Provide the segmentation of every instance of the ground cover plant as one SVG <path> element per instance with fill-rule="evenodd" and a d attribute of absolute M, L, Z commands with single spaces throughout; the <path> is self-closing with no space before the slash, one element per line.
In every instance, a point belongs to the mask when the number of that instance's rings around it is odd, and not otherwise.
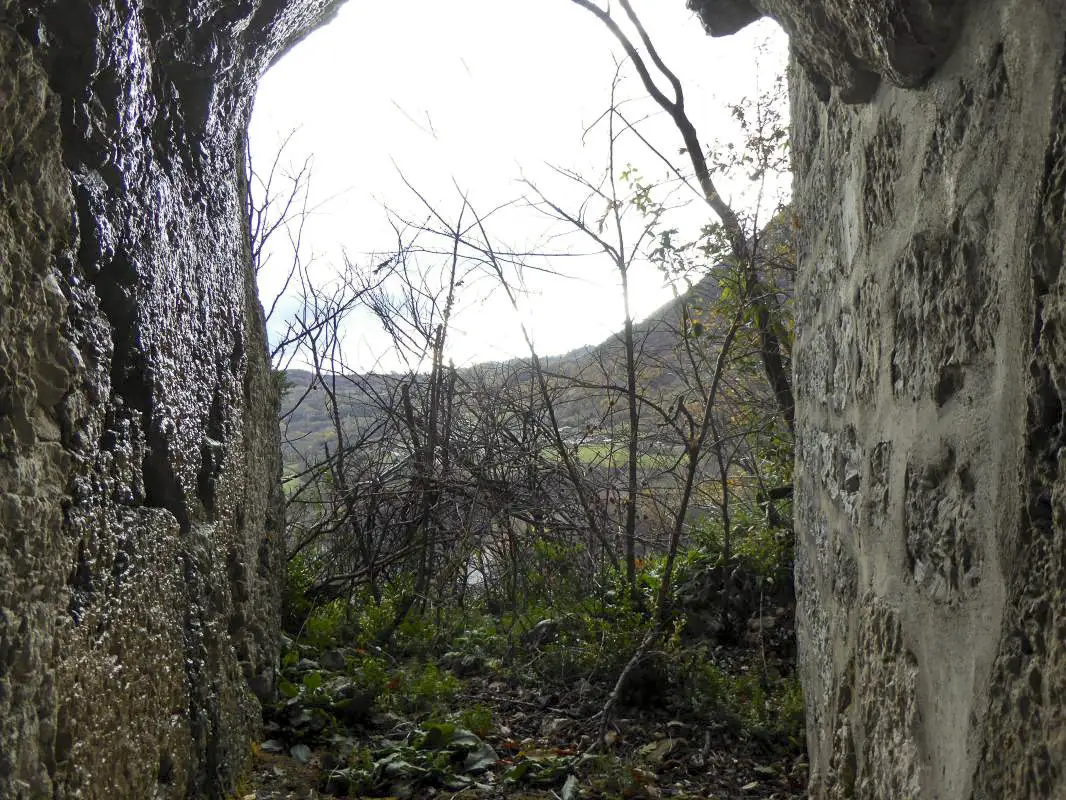
<path fill-rule="evenodd" d="M 275 700 L 266 706 L 264 739 L 255 746 L 244 797 L 328 796 L 345 797 L 708 797 L 802 797 L 805 784 L 802 698 L 794 672 L 791 592 L 779 582 L 785 561 L 746 555 L 742 545 L 727 563 L 707 533 L 708 545 L 684 553 L 672 597 L 671 629 L 631 667 L 631 659 L 654 624 L 662 560 L 643 562 L 639 575 L 640 599 L 625 596 L 625 573 L 607 570 L 589 597 L 559 580 L 550 580 L 552 601 L 501 611 L 485 590 L 463 604 L 393 626 L 400 595 L 319 602 L 304 596 L 299 570 L 291 571 L 288 598 L 304 614 L 290 616 Z M 620 675 L 630 667 L 605 725 L 606 709 Z"/>

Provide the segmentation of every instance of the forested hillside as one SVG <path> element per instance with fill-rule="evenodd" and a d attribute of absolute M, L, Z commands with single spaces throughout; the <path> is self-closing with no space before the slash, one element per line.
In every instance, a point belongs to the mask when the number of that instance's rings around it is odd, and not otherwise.
<path fill-rule="evenodd" d="M 613 387 L 624 385 L 623 345 L 620 333 L 599 344 L 583 347 L 561 355 L 543 357 L 544 371 L 568 391 L 557 404 L 558 421 L 571 432 L 602 425 Z M 643 389 L 669 399 L 684 389 L 685 355 L 678 346 L 686 324 L 686 314 L 702 314 L 715 304 L 721 292 L 720 276 L 711 272 L 681 295 L 633 327 L 640 344 Z M 322 383 L 307 370 L 291 369 L 285 371 L 283 406 L 287 469 L 297 468 L 303 458 L 316 458 L 335 434 Z M 419 374 L 370 374 L 339 375 L 336 386 L 345 425 L 354 430 L 380 416 L 403 382 L 419 382 Z M 528 384 L 533 370 L 528 358 L 508 362 L 480 364 L 457 369 L 457 380 L 465 384 L 482 384 L 500 389 Z"/>

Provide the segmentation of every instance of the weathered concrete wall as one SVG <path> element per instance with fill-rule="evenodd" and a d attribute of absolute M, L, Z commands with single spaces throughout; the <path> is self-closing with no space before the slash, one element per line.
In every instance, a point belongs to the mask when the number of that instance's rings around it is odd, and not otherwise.
<path fill-rule="evenodd" d="M 261 317 L 248 262 L 240 172 L 244 127 L 256 81 L 269 60 L 327 14 L 329 0 L 180 0 L 145 4 L 116 0 L 0 0 L 0 798 L 215 796 L 246 760 L 248 734 L 258 725 L 257 691 L 269 683 L 276 652 L 280 564 L 277 432 Z"/>
<path fill-rule="evenodd" d="M 1056 798 L 1066 796 L 1066 463 L 1060 456 L 1066 383 L 1066 278 L 1062 273 L 1066 219 L 1066 3 L 1025 0 L 914 3 L 909 0 L 755 0 L 791 32 L 797 70 L 792 82 L 795 207 L 801 219 L 795 371 L 797 406 L 797 582 L 802 676 L 807 699 L 813 798 Z M 759 12 L 744 0 L 694 0 L 712 31 L 727 32 Z"/>

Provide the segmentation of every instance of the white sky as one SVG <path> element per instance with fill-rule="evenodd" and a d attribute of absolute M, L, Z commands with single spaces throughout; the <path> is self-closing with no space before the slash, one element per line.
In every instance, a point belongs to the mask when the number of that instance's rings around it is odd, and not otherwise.
<path fill-rule="evenodd" d="M 250 130 L 254 166 L 264 171 L 288 131 L 297 130 L 282 161 L 297 163 L 314 156 L 310 204 L 316 209 L 305 230 L 304 257 L 314 256 L 324 278 L 345 252 L 357 263 L 371 263 L 371 255 L 390 252 L 396 242 L 384 206 L 420 222 L 426 215 L 399 172 L 447 216 L 458 212 L 458 185 L 481 212 L 529 193 L 519 179 L 529 178 L 564 206 L 576 208 L 582 197 L 547 167 L 560 166 L 594 178 L 606 167 L 605 130 L 596 129 L 583 146 L 583 132 L 607 107 L 619 46 L 596 19 L 567 0 L 349 0 L 335 21 L 306 39 L 263 77 Z M 633 0 L 657 48 L 684 83 L 687 106 L 705 144 L 736 137 L 726 104 L 765 89 L 784 68 L 787 44 L 781 31 L 765 20 L 728 39 L 709 39 L 682 0 Z M 530 277 L 522 308 L 543 355 L 598 341 L 620 327 L 622 315 L 616 275 L 604 258 L 559 258 L 552 266 L 573 276 L 571 280 Z M 512 312 L 502 292 L 487 298 L 484 283 L 461 295 L 448 352 L 458 365 L 527 354 Z M 589 249 L 588 241 L 550 239 L 559 230 L 532 208 L 516 207 L 492 221 L 491 235 L 513 249 Z M 360 316 L 347 336 L 346 349 L 353 369 L 397 367 L 374 320 Z M 650 265 L 634 271 L 634 312 L 639 319 L 669 298 L 661 276 Z M 671 157 L 678 152 L 681 140 L 660 113 L 641 127 L 645 135 Z M 622 146 L 615 163 L 633 162 L 650 179 L 663 174 L 656 157 L 634 140 Z M 626 69 L 622 95 L 639 99 L 627 110 L 633 118 L 655 111 L 631 69 Z M 281 265 L 292 257 L 278 250 L 260 280 L 264 298 L 276 291 Z M 720 188 L 739 202 L 747 186 L 722 178 Z M 691 220 L 703 220 L 703 210 L 688 213 Z"/>

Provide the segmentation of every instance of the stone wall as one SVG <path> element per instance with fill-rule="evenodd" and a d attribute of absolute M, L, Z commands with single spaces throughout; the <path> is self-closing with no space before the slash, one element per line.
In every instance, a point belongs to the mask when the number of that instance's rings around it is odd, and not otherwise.
<path fill-rule="evenodd" d="M 1050 798 L 1066 796 L 1066 462 L 1060 458 L 1066 390 L 1066 289 L 1062 273 L 1066 221 L 1066 3 L 1031 0 L 944 0 L 940 2 L 819 0 L 691 0 L 712 32 L 725 33 L 766 11 L 792 33 L 795 203 L 801 226 L 796 311 L 798 629 L 812 771 L 812 798 Z"/>
<path fill-rule="evenodd" d="M 711 31 L 725 33 L 769 12 L 793 34 L 796 201 L 801 227 L 796 363 L 799 630 L 815 797 L 1055 798 L 1066 793 L 1066 507 L 1066 463 L 1060 460 L 1066 380 L 1066 291 L 1062 274 L 1066 229 L 1066 6 L 1035 0 L 694 0 Z M 277 444 L 263 336 L 242 224 L 241 147 L 253 86 L 267 63 L 328 14 L 333 0 L 165 0 L 0 0 L 0 797 L 216 797 L 242 766 L 275 658 L 280 548 Z"/>
<path fill-rule="evenodd" d="M 259 715 L 255 692 L 269 691 L 276 654 L 281 549 L 277 427 L 261 316 L 248 260 L 240 169 L 245 124 L 256 81 L 268 62 L 328 14 L 331 0 L 170 0 L 145 4 L 118 0 L 0 0 L 0 798 L 216 797 L 243 766 Z"/>

